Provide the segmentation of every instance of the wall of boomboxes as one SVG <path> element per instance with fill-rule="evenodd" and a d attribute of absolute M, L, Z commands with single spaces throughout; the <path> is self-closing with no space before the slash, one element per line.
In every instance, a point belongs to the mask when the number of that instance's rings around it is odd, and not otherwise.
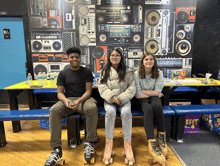
<path fill-rule="evenodd" d="M 191 75 L 192 57 L 194 26 L 196 15 L 196 1 L 190 3 L 186 1 L 186 4 L 179 0 L 30 0 L 29 3 L 28 15 L 30 31 L 31 48 L 31 52 L 33 64 L 33 69 L 35 77 L 39 72 L 43 72 L 47 73 L 48 77 L 53 73 L 69 67 L 68 60 L 65 51 L 68 47 L 77 46 L 81 48 L 82 52 L 81 61 L 81 65 L 89 68 L 94 72 L 100 71 L 106 62 L 107 53 L 112 49 L 116 47 L 120 48 L 126 60 L 127 66 L 137 71 L 142 53 L 150 52 L 155 54 L 157 58 L 159 68 L 164 71 L 165 77 L 168 69 L 179 69 L 186 68 L 186 77 Z"/>

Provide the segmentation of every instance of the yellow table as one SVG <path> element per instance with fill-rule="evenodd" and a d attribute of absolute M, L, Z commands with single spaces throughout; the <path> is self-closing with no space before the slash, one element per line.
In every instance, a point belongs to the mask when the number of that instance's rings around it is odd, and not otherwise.
<path fill-rule="evenodd" d="M 215 83 L 211 83 L 210 81 L 207 83 L 202 83 L 202 80 L 206 79 L 204 78 L 187 78 L 183 80 L 170 80 L 170 81 L 165 79 L 164 81 L 165 81 L 163 90 L 164 96 L 164 105 L 169 105 L 170 97 L 170 96 L 174 90 L 178 87 L 204 87 L 203 91 L 200 93 L 206 93 L 207 89 L 211 86 L 220 86 L 220 81 L 218 80 L 214 80 Z"/>

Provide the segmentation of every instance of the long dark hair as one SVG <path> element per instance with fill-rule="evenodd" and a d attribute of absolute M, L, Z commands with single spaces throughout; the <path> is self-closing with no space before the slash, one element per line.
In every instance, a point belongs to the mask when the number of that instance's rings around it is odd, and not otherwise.
<path fill-rule="evenodd" d="M 151 75 L 152 73 L 151 78 L 158 78 L 159 76 L 159 72 L 156 58 L 154 54 L 152 53 L 146 53 L 142 56 L 139 66 L 139 71 L 138 69 L 139 75 L 140 78 L 144 78 L 146 77 L 145 66 L 143 65 L 143 61 L 145 57 L 151 55 L 153 57 L 154 61 L 154 66 L 152 68 Z"/>
<path fill-rule="evenodd" d="M 104 67 L 101 73 L 102 77 L 103 76 L 101 80 L 99 81 L 102 83 L 107 83 L 107 80 L 109 76 L 111 65 L 112 67 L 112 63 L 110 61 L 110 56 L 113 51 L 115 51 L 120 54 L 121 58 L 121 60 L 119 64 L 118 65 L 117 72 L 119 76 L 119 82 L 124 81 L 125 76 L 126 74 L 126 70 L 125 59 L 120 50 L 121 49 L 116 48 L 112 50 L 111 50 L 107 56 L 107 63 Z M 104 76 L 103 74 L 104 72 Z"/>

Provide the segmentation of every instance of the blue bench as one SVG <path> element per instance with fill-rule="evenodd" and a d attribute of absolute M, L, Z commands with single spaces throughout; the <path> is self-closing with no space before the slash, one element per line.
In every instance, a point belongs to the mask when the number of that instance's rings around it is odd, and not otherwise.
<path fill-rule="evenodd" d="M 183 137 L 185 122 L 185 118 L 186 114 L 220 114 L 220 106 L 219 104 L 215 104 L 213 105 L 186 105 L 170 106 L 175 112 L 175 117 L 173 123 L 173 125 L 172 138 L 177 140 L 177 142 L 182 143 L 183 143 Z"/>
<path fill-rule="evenodd" d="M 174 117 L 175 113 L 169 106 L 164 106 L 163 109 L 165 119 L 165 123 L 166 139 L 168 143 L 170 139 L 171 127 L 171 120 L 173 115 Z M 102 106 L 100 109 L 99 107 L 98 116 L 100 118 L 104 118 L 105 116 L 106 111 L 105 110 Z M 132 116 L 142 116 L 144 115 L 142 111 L 138 110 L 132 110 Z M 116 117 L 120 117 L 120 113 L 117 111 Z M 85 115 L 82 115 L 82 119 L 85 119 L 86 118 Z M 86 135 L 86 132 L 85 133 Z"/>
<path fill-rule="evenodd" d="M 3 120 L 4 121 L 10 121 L 29 120 L 48 120 L 49 118 L 49 108 L 47 109 L 39 109 L 21 110 L 0 110 L 0 147 L 4 147 L 7 144 L 6 139 Z M 76 120 L 80 119 L 80 115 L 79 113 L 75 113 L 73 114 L 63 118 L 66 118 L 67 120 L 68 139 L 68 145 L 70 145 L 70 147 L 77 143 L 78 144 L 80 144 L 80 139 L 79 135 L 74 135 L 76 134 L 79 127 L 73 123 L 76 123 Z M 71 127 L 74 125 L 76 128 Z"/>

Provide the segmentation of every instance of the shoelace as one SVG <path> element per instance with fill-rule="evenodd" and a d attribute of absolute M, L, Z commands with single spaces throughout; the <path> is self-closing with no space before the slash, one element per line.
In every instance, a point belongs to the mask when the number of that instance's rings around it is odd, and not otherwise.
<path fill-rule="evenodd" d="M 54 162 L 58 164 L 61 158 L 60 158 L 58 154 L 54 153 L 52 153 L 48 159 L 48 162 L 51 163 L 53 162 L 51 161 L 56 161 Z"/>
<path fill-rule="evenodd" d="M 86 149 L 85 147 L 85 152 L 86 156 L 90 156 L 90 153 L 93 153 L 93 146 L 89 143 L 85 143 Z M 86 147 L 86 145 L 87 145 L 87 146 Z"/>
<path fill-rule="evenodd" d="M 153 150 L 157 153 L 155 154 L 162 155 L 156 142 L 151 142 Z"/>

